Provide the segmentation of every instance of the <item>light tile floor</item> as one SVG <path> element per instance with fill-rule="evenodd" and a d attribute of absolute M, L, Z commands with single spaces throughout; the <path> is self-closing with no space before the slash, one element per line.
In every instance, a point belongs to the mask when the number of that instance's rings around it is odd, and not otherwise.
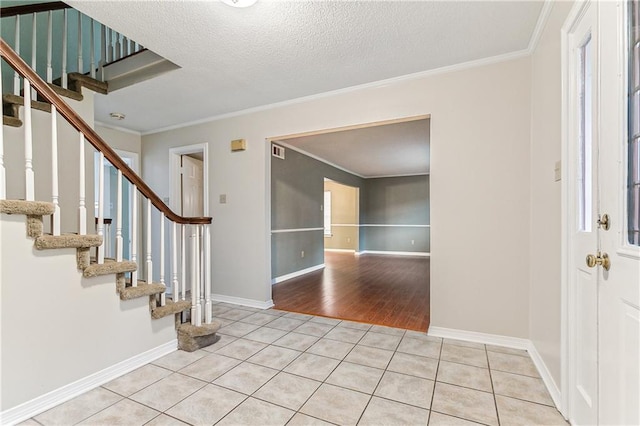
<path fill-rule="evenodd" d="M 214 425 L 475 425 L 562 425 L 567 424 L 555 407 L 527 352 L 481 344 L 430 337 L 423 333 L 273 310 L 262 311 L 218 302 L 214 308 L 215 316 L 224 319 L 224 327 L 220 328 L 221 341 L 209 347 L 192 353 L 176 351 L 115 380 L 36 416 L 23 423 L 33 425 Z"/>

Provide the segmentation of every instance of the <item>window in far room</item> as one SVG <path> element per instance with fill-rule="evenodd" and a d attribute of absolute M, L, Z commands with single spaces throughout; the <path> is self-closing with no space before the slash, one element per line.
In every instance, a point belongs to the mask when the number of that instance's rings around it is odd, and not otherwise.
<path fill-rule="evenodd" d="M 324 236 L 332 236 L 331 229 L 331 191 L 324 191 L 324 204 L 323 208 L 324 214 Z"/>

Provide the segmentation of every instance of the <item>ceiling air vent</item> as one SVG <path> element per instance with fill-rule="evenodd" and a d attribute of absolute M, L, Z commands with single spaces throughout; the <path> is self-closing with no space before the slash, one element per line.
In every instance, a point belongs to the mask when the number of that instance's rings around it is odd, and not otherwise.
<path fill-rule="evenodd" d="M 277 157 L 275 158 L 285 159 L 285 148 L 274 144 L 272 146 L 272 156 Z"/>

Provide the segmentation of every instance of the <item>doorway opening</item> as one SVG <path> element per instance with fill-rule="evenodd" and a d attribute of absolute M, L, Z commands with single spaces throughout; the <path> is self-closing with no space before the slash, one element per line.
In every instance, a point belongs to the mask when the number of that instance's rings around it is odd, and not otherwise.
<path fill-rule="evenodd" d="M 272 296 L 276 308 L 290 311 L 424 331 L 428 329 L 430 307 L 429 302 L 430 239 L 429 168 L 430 116 L 403 119 L 270 139 L 271 217 L 271 260 Z"/>
<path fill-rule="evenodd" d="M 359 194 L 360 188 L 343 184 L 324 177 L 324 197 L 323 208 L 324 230 L 324 251 L 349 252 L 354 253 L 359 252 L 359 218 L 360 198 Z"/>
<path fill-rule="evenodd" d="M 207 144 L 197 144 L 169 149 L 170 171 L 170 193 L 169 204 L 172 210 L 183 216 L 209 216 L 208 187 L 208 155 Z"/>

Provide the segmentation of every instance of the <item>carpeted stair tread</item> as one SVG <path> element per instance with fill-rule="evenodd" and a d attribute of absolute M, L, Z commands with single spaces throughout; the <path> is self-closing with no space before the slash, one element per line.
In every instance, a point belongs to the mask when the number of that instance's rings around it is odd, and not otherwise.
<path fill-rule="evenodd" d="M 80 93 L 81 93 L 81 88 L 84 87 L 95 92 L 102 94 L 108 94 L 108 83 L 100 81 L 90 77 L 90 76 L 78 73 L 68 73 L 68 87 Z"/>
<path fill-rule="evenodd" d="M 105 262 L 102 264 L 92 263 L 84 269 L 83 273 L 84 277 L 92 277 L 96 276 L 128 272 L 132 272 L 137 270 L 137 265 L 135 262 L 127 261 L 117 262 L 111 259 L 105 259 Z"/>
<path fill-rule="evenodd" d="M 165 292 L 166 286 L 162 284 L 158 283 L 152 283 L 148 284 L 144 282 L 139 281 L 137 287 L 127 287 L 119 289 L 120 299 L 123 300 L 129 300 L 145 296 L 150 296 L 160 294 Z"/>
<path fill-rule="evenodd" d="M 54 207 L 53 203 L 36 201 L 14 200 L 0 200 L 0 213 L 11 214 L 19 214 L 35 216 L 51 215 L 54 211 Z"/>
<path fill-rule="evenodd" d="M 220 337 L 216 333 L 222 324 L 218 321 L 214 321 L 209 324 L 204 324 L 200 326 L 196 326 L 189 323 L 180 324 L 177 328 L 178 338 L 178 347 L 182 350 L 190 352 L 206 347 L 218 341 Z"/>
<path fill-rule="evenodd" d="M 12 109 L 12 105 L 20 106 L 24 106 L 24 97 L 13 94 L 4 94 L 2 98 L 3 100 L 3 111 L 9 112 L 8 108 Z M 31 105 L 32 109 L 40 110 L 46 112 L 51 112 L 51 104 L 47 102 L 37 101 L 32 100 Z M 17 117 L 15 112 L 10 115 Z M 14 112 L 16 110 L 13 108 Z"/>
<path fill-rule="evenodd" d="M 153 319 L 157 319 L 165 317 L 174 314 L 180 313 L 191 308 L 191 302 L 186 300 L 181 300 L 174 302 L 168 298 L 164 306 L 159 306 L 152 309 L 151 314 Z"/>
<path fill-rule="evenodd" d="M 6 115 L 3 114 L 3 125 L 6 125 L 12 127 L 21 127 L 23 123 L 21 119 L 12 116 Z"/>
<path fill-rule="evenodd" d="M 94 234 L 90 235 L 64 234 L 59 236 L 47 235 L 43 235 L 36 238 L 35 243 L 35 247 L 40 250 L 47 249 L 70 248 L 84 248 L 97 247 L 101 245 L 103 241 L 102 237 Z"/>

